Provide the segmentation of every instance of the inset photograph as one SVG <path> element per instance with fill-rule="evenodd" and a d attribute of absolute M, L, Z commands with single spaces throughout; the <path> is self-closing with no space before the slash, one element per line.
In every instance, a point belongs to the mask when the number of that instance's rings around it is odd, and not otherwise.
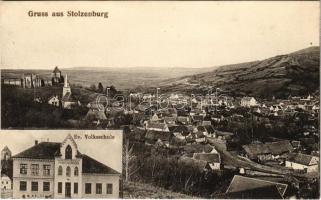
<path fill-rule="evenodd" d="M 13 198 L 17 199 L 24 198 L 93 198 L 119 198 L 121 193 L 120 188 L 122 165 L 122 136 L 121 131 L 61 131 L 53 131 L 4 131 L 0 133 L 1 163 L 1 198 Z"/>

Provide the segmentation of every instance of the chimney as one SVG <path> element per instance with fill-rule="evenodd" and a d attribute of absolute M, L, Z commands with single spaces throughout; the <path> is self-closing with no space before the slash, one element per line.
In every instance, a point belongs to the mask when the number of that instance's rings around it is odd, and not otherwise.
<path fill-rule="evenodd" d="M 38 140 L 35 140 L 35 145 L 38 145 Z"/>

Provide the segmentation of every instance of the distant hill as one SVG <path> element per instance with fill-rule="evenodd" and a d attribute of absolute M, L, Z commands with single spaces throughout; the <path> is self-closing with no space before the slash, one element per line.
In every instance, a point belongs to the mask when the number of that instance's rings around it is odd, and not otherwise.
<path fill-rule="evenodd" d="M 229 65 L 208 67 L 192 68 L 161 67 L 157 68 L 149 67 L 125 67 L 121 68 L 115 67 L 77 67 L 61 69 L 63 75 L 68 74 L 68 79 L 71 84 L 75 85 L 79 84 L 85 87 L 101 82 L 104 87 L 114 85 L 118 90 L 127 89 L 138 89 L 144 91 L 153 90 L 157 87 L 161 87 L 163 92 L 176 92 L 176 91 L 188 93 L 195 92 L 206 92 L 208 86 L 218 87 L 235 95 L 248 95 L 262 97 L 268 97 L 272 95 L 279 97 L 286 97 L 290 94 L 295 95 L 299 95 L 313 93 L 319 89 L 319 72 L 320 52 L 319 47 L 311 47 L 288 54 L 277 56 L 263 60 Z M 1 75 L 6 78 L 19 77 L 24 73 L 32 73 L 37 74 L 46 79 L 51 79 L 51 70 L 1 69 Z"/>
<path fill-rule="evenodd" d="M 213 68 L 169 68 L 163 67 L 159 68 L 145 67 L 130 67 L 126 68 L 108 67 L 75 67 L 71 68 L 64 68 L 60 69 L 63 75 L 68 74 L 68 79 L 72 85 L 79 84 L 85 87 L 87 87 L 93 84 L 97 85 L 100 81 L 104 87 L 114 85 L 118 89 L 132 89 L 138 87 L 156 87 L 160 81 L 163 81 L 170 78 L 176 78 L 180 77 L 209 71 L 213 70 Z M 45 79 L 51 80 L 51 73 L 54 68 L 53 66 L 52 70 L 43 70 L 35 69 L 31 70 L 23 69 L 1 69 L 1 75 L 5 78 L 20 78 L 23 73 L 26 74 L 31 73 L 36 74 Z"/>
<path fill-rule="evenodd" d="M 165 91 L 179 91 L 192 92 L 206 90 L 208 86 L 217 87 L 225 91 L 235 95 L 248 95 L 260 97 L 270 97 L 273 95 L 277 97 L 286 97 L 289 95 L 303 95 L 319 91 L 319 81 L 320 51 L 319 47 L 311 47 L 288 54 L 277 56 L 263 60 L 244 63 L 221 66 L 216 69 L 209 72 L 186 76 L 179 78 L 171 79 L 161 82 L 161 88 Z"/>

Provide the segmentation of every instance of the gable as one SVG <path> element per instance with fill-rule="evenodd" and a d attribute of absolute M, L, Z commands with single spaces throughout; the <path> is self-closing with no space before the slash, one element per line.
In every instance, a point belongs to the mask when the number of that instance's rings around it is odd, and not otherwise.
<path fill-rule="evenodd" d="M 71 148 L 72 158 L 73 159 L 75 159 L 77 155 L 78 151 L 78 148 L 76 143 L 70 134 L 68 134 L 68 135 L 61 144 L 60 149 L 61 157 L 62 159 L 66 159 L 66 149 L 70 147 Z"/>
<path fill-rule="evenodd" d="M 317 165 L 319 161 L 319 158 L 315 156 L 313 156 L 309 164 L 312 165 Z"/>

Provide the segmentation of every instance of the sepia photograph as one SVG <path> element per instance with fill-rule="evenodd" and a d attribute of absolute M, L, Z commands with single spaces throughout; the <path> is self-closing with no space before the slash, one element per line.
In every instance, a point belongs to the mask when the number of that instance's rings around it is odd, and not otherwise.
<path fill-rule="evenodd" d="M 53 2 L 0 2 L 1 86 L 1 132 L 0 136 L 1 162 L 1 198 L 66 198 L 189 199 L 195 198 L 216 199 L 320 199 L 320 1 L 169 1 Z"/>
<path fill-rule="evenodd" d="M 114 199 L 120 197 L 122 165 L 122 136 L 121 131 L 88 131 L 70 131 L 60 130 L 60 132 L 47 130 L 42 131 L 38 130 L 36 131 L 2 131 L 0 135 L 1 161 L 1 199 L 10 198 L 18 199 L 33 198 L 31 199 L 39 198 L 43 199 L 48 198 L 54 198 L 58 199 L 65 198 L 110 198 Z"/>

